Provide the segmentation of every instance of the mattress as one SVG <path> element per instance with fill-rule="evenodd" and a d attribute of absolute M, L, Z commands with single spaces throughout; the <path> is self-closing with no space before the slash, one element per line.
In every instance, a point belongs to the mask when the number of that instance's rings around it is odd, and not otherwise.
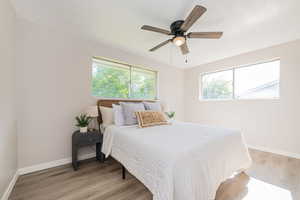
<path fill-rule="evenodd" d="M 238 130 L 234 130 L 201 125 L 196 123 L 190 123 L 176 122 L 170 125 L 166 125 L 144 128 L 140 128 L 136 126 L 116 126 L 112 125 L 105 128 L 102 151 L 106 157 L 110 155 L 120 162 L 130 172 L 138 179 L 152 192 L 154 200 L 211 200 L 215 199 L 216 192 L 220 184 L 235 173 L 240 172 L 250 167 L 251 161 L 242 133 Z"/>

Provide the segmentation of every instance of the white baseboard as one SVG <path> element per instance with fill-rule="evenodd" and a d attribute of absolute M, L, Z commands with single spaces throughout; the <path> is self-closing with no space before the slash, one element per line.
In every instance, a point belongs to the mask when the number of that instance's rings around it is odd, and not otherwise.
<path fill-rule="evenodd" d="M 71 158 L 66 158 L 49 162 L 35 165 L 27 167 L 21 168 L 18 170 L 18 174 L 21 175 L 22 175 L 34 172 L 59 166 L 71 163 L 72 162 L 72 158 L 70 157 Z M 95 157 L 96 156 L 95 153 L 90 153 L 92 154 L 86 154 L 81 156 L 80 155 L 78 160 L 83 160 Z"/>
<path fill-rule="evenodd" d="M 261 151 L 272 153 L 284 156 L 293 158 L 300 159 L 300 154 L 293 153 L 285 151 L 280 150 L 276 150 L 263 147 L 257 146 L 248 145 L 249 148 Z"/>
<path fill-rule="evenodd" d="M 9 197 L 12 191 L 19 176 L 18 172 L 17 170 L 13 177 L 4 193 L 1 199 L 2 200 L 8 200 Z"/>

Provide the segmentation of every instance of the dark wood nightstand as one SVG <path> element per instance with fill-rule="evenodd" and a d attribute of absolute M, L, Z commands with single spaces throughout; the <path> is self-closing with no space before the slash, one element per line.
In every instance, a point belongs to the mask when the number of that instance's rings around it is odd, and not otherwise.
<path fill-rule="evenodd" d="M 88 146 L 92 145 L 96 145 L 96 159 L 101 162 L 105 161 L 104 160 L 104 157 L 101 151 L 102 144 L 103 140 L 103 136 L 100 132 L 96 130 L 97 131 L 89 131 L 86 133 L 80 133 L 79 131 L 75 131 L 72 136 L 72 163 L 74 170 L 77 170 L 78 168 L 79 163 L 78 160 L 78 151 L 80 147 Z"/>

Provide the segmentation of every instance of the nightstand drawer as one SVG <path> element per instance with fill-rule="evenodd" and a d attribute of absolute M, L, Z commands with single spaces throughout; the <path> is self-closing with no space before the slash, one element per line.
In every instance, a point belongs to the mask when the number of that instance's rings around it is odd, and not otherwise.
<path fill-rule="evenodd" d="M 86 133 L 78 133 L 73 135 L 73 144 L 81 146 L 85 145 L 89 145 L 101 142 L 102 144 L 102 134 L 101 134 L 98 132 L 90 132 Z"/>
<path fill-rule="evenodd" d="M 95 144 L 103 141 L 100 140 L 100 139 L 99 135 L 98 137 L 87 137 L 79 138 L 81 139 L 75 142 L 78 146 L 82 146 Z"/>

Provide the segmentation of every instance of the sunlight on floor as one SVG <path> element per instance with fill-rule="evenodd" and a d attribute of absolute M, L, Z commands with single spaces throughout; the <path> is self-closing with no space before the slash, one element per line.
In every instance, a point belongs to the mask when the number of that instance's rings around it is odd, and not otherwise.
<path fill-rule="evenodd" d="M 243 200 L 297 200 L 293 198 L 290 191 L 286 189 L 267 183 L 256 179 L 251 177 L 249 182 L 248 185 L 248 193 Z"/>

